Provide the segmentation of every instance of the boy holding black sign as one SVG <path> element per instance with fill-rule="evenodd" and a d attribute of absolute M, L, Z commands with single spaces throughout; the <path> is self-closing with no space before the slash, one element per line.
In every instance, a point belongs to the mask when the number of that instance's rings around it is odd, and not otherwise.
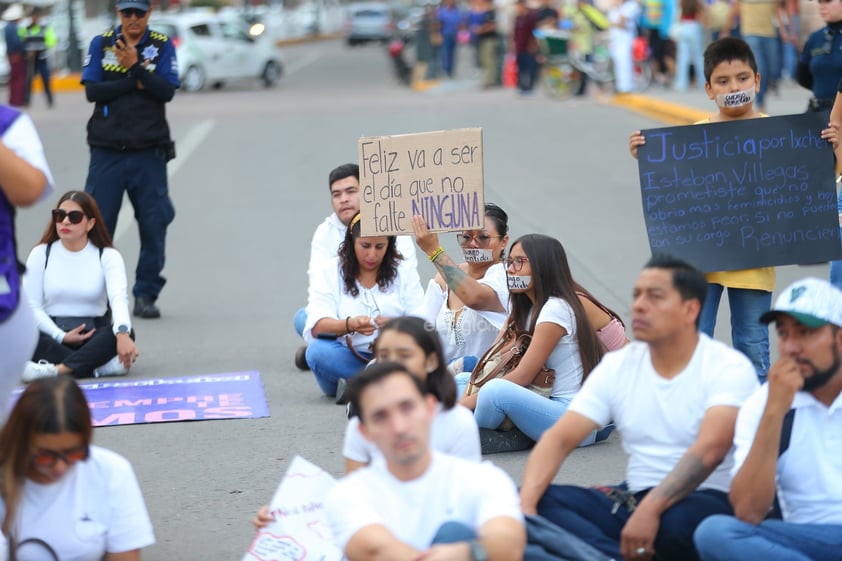
<path fill-rule="evenodd" d="M 722 291 L 727 287 L 731 314 L 733 347 L 745 354 L 751 361 L 761 382 L 765 381 L 769 363 L 768 330 L 757 323 L 757 318 L 769 308 L 775 284 L 775 271 L 773 267 L 706 273 L 708 291 L 700 317 L 699 329 L 709 336 L 713 336 Z M 717 104 L 720 111 L 697 124 L 759 118 L 766 115 L 754 110 L 754 99 L 759 90 L 761 77 L 757 70 L 757 65 L 750 47 L 740 39 L 724 38 L 710 43 L 704 54 L 705 89 L 709 98 Z M 632 156 L 636 159 L 638 147 L 645 144 L 645 136 L 638 130 L 631 134 L 629 147 Z"/>

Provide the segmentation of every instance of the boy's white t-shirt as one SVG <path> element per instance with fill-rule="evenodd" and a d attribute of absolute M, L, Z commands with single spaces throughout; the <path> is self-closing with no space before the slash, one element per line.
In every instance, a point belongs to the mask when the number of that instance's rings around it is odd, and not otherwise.
<path fill-rule="evenodd" d="M 449 410 L 443 410 L 441 404 L 438 405 L 437 412 L 432 423 L 430 435 L 430 445 L 433 450 L 478 463 L 481 459 L 481 448 L 478 427 L 472 412 L 458 403 Z M 365 439 L 359 430 L 360 418 L 355 416 L 349 420 L 346 426 L 343 448 L 343 456 L 347 459 L 362 463 L 370 463 L 377 459 L 382 459 L 382 454 L 375 444 Z"/>
<path fill-rule="evenodd" d="M 636 492 L 656 486 L 672 470 L 689 447 L 696 441 L 702 420 L 708 409 L 717 406 L 740 407 L 758 386 L 755 370 L 749 360 L 741 353 L 700 333 L 699 340 L 691 360 L 682 372 L 670 380 L 662 378 L 653 368 L 648 344 L 636 341 L 617 351 L 607 354 L 589 376 L 568 409 L 585 416 L 601 426 L 614 421 L 629 459 L 626 477 L 630 490 Z M 728 492 L 733 455 L 731 450 L 723 461 L 698 488 Z"/>
<path fill-rule="evenodd" d="M 499 468 L 488 462 L 476 463 L 435 452 L 431 464 L 425 473 L 415 480 L 404 482 L 397 479 L 388 471 L 385 462 L 377 462 L 353 472 L 339 481 L 330 492 L 325 504 L 326 514 L 337 546 L 344 550 L 349 540 L 360 530 L 371 525 L 383 525 L 400 541 L 422 550 L 427 549 L 440 526 L 445 522 L 460 522 L 473 529 L 478 529 L 489 520 L 498 517 L 507 517 L 523 521 L 517 489 L 509 476 Z"/>
<path fill-rule="evenodd" d="M 550 368 L 555 370 L 555 379 L 551 396 L 572 398 L 580 389 L 583 373 L 583 368 L 578 344 L 576 322 L 573 310 L 565 300 L 557 297 L 550 297 L 540 311 L 536 322 L 536 326 L 542 323 L 553 323 L 562 327 L 566 330 L 566 334 L 560 339 L 552 351 L 545 364 Z"/>
<path fill-rule="evenodd" d="M 48 544 L 62 561 L 100 561 L 106 552 L 117 553 L 139 549 L 155 543 L 152 527 L 138 483 L 131 465 L 126 459 L 112 451 L 91 445 L 89 459 L 76 464 L 59 480 L 51 484 L 39 484 L 27 479 L 24 484 L 22 498 L 11 530 L 17 544 L 28 538 L 39 538 Z M 54 561 L 52 556 L 42 547 L 33 544 L 20 547 L 17 552 L 17 561 Z M 5 517 L 5 503 L 0 503 L 0 518 Z"/>

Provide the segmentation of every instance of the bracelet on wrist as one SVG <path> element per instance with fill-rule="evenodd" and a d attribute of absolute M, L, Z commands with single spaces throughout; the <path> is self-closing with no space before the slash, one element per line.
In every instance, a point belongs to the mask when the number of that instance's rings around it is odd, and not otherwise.
<path fill-rule="evenodd" d="M 443 247 L 439 246 L 437 249 L 428 256 L 430 262 L 435 262 L 445 251 Z"/>
<path fill-rule="evenodd" d="M 350 316 L 347 316 L 345 321 L 346 333 L 348 334 L 352 334 L 355 332 L 350 329 L 349 322 L 351 318 Z"/>

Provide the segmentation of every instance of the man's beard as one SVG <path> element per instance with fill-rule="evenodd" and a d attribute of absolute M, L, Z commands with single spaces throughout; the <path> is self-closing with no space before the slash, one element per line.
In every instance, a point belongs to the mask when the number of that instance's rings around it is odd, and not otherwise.
<path fill-rule="evenodd" d="M 833 348 L 834 361 L 831 366 L 825 370 L 819 370 L 810 363 L 813 368 L 813 375 L 805 379 L 802 391 L 809 392 L 816 390 L 825 385 L 837 372 L 842 364 L 842 358 L 836 345 L 834 343 Z"/>

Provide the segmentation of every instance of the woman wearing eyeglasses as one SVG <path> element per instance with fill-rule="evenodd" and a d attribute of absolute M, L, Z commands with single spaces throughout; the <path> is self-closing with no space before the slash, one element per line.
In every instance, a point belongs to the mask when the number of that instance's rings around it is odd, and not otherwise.
<path fill-rule="evenodd" d="M 35 314 L 40 332 L 39 341 L 32 360 L 25 367 L 22 378 L 25 383 L 37 378 L 61 375 L 71 375 L 76 378 L 125 375 L 139 354 L 133 339 L 128 303 L 126 271 L 122 256 L 113 246 L 95 201 L 86 192 L 70 191 L 62 196 L 40 241 L 28 257 L 24 285 L 30 305 Z"/>
<path fill-rule="evenodd" d="M 507 417 L 532 440 L 537 440 L 565 411 L 591 370 L 598 364 L 606 349 L 596 329 L 606 327 L 616 320 L 616 315 L 597 301 L 591 294 L 573 280 L 565 252 L 559 240 L 543 235 L 531 234 L 522 237 L 513 243 L 509 257 L 505 261 L 511 298 L 511 310 L 507 320 L 514 323 L 516 329 L 529 332 L 532 336 L 531 343 L 517 367 L 503 377 L 488 381 L 476 394 L 462 397 L 461 403 L 474 411 L 479 428 L 497 429 Z M 544 365 L 555 371 L 555 381 L 549 399 L 526 388 Z M 609 429 L 593 433 L 582 445 L 606 438 L 610 433 Z M 457 385 L 464 388 L 470 373 L 457 375 Z M 620 346 L 626 342 L 623 334 Z"/>
<path fill-rule="evenodd" d="M 140 549 L 155 543 L 152 527 L 132 465 L 123 457 L 109 450 L 92 445 L 91 415 L 85 396 L 71 377 L 37 379 L 27 387 L 18 400 L 0 434 L 0 517 L 2 521 L 2 535 L 11 547 L 0 546 L 4 552 L 13 552 L 11 559 L 22 561 L 41 559 L 85 561 L 140 561 Z"/>
<path fill-rule="evenodd" d="M 472 370 L 477 358 L 493 343 L 507 316 L 509 296 L 505 270 L 501 262 L 508 242 L 508 216 L 499 206 L 490 203 L 485 205 L 484 228 L 455 234 L 465 262 L 458 265 L 440 245 L 438 235 L 429 232 L 422 216 L 412 217 L 417 245 L 426 253 L 439 273 L 430 280 L 425 294 L 423 306 L 416 313 L 434 325 L 439 333 L 447 362 L 463 359 L 452 367 L 457 372 Z"/>
<path fill-rule="evenodd" d="M 308 344 L 305 358 L 323 393 L 341 401 L 343 391 L 336 392 L 338 385 L 358 372 L 372 357 L 371 346 L 377 335 L 378 328 L 393 318 L 407 315 L 418 307 L 424 295 L 417 270 L 407 265 L 396 248 L 394 236 L 362 237 L 361 232 L 360 217 L 358 213 L 350 222 L 336 259 L 326 263 L 320 271 L 312 277 L 308 295 L 307 318 L 303 335 Z"/>

